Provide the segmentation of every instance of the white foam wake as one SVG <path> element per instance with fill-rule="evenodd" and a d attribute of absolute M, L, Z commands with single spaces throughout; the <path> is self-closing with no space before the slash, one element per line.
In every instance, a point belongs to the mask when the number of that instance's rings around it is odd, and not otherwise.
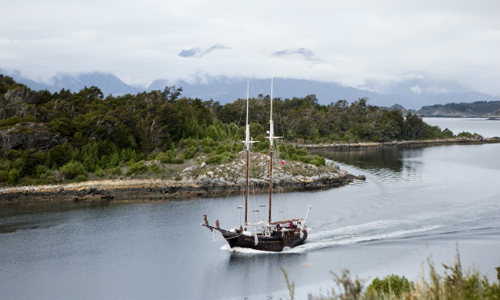
<path fill-rule="evenodd" d="M 427 232 L 442 227 L 441 225 L 426 226 L 414 229 L 403 230 L 399 230 L 370 235 L 364 235 L 346 234 L 346 229 L 353 228 L 359 229 L 359 227 L 365 227 L 369 224 L 365 224 L 361 225 L 331 230 L 326 233 L 321 232 L 314 235 L 314 240 L 308 240 L 305 244 L 292 248 L 285 247 L 282 252 L 278 252 L 264 251 L 238 247 L 230 248 L 229 245 L 223 245 L 220 249 L 225 251 L 238 253 L 255 255 L 258 254 L 293 254 L 309 252 L 324 248 L 342 245 L 347 245 L 378 240 L 385 240 L 400 237 L 410 237 L 416 233 Z M 342 233 L 342 235 L 332 236 L 335 233 Z M 375 226 L 378 222 L 374 222 L 369 226 Z M 317 239 L 322 236 L 329 238 L 324 239 Z"/>
<path fill-rule="evenodd" d="M 412 234 L 429 231 L 442 227 L 443 226 L 437 225 L 432 226 L 425 226 L 420 228 L 414 229 L 404 230 L 400 230 L 377 234 L 371 235 L 342 235 L 339 239 L 333 238 L 309 242 L 294 248 L 287 251 L 289 253 L 303 253 L 321 249 L 323 248 L 344 245 L 354 244 L 362 242 L 372 241 L 377 240 L 384 240 L 398 237 L 407 236 L 411 236 Z"/>
<path fill-rule="evenodd" d="M 362 224 L 343 227 L 338 228 L 330 230 L 326 230 L 308 235 L 308 240 L 313 240 L 324 239 L 330 237 L 337 236 L 340 234 L 344 235 L 356 232 L 363 231 L 367 229 L 382 229 L 398 223 L 397 221 L 393 220 L 381 220 Z"/>

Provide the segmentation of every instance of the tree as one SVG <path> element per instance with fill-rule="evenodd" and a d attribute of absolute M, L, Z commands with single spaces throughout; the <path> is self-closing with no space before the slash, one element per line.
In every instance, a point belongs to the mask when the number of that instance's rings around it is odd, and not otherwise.
<path fill-rule="evenodd" d="M 166 86 L 163 91 L 162 94 L 163 101 L 169 103 L 174 103 L 181 94 L 181 93 L 183 90 L 181 87 L 176 89 L 175 86 L 170 87 Z"/>

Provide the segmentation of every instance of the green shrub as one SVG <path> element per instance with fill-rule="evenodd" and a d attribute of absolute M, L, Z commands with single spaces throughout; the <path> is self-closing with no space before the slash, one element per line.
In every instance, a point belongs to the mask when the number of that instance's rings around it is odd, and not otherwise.
<path fill-rule="evenodd" d="M 87 180 L 87 177 L 84 175 L 80 175 L 77 177 L 77 181 L 79 182 L 83 182 Z"/>
<path fill-rule="evenodd" d="M 50 180 L 52 181 L 57 179 L 53 176 L 53 170 L 49 169 L 48 168 L 45 172 L 45 173 L 39 175 L 39 178 L 45 180 Z"/>
<path fill-rule="evenodd" d="M 11 184 L 16 184 L 18 181 L 20 177 L 20 175 L 19 171 L 15 168 L 14 168 L 10 170 L 8 174 L 8 183 Z"/>
<path fill-rule="evenodd" d="M 302 147 L 304 148 L 300 148 L 296 146 L 284 144 L 282 144 L 278 146 L 280 157 L 284 159 L 288 157 L 293 157 L 293 155 L 296 155 L 296 157 L 303 156 L 307 156 L 309 155 L 307 149 L 308 148 Z"/>
<path fill-rule="evenodd" d="M 120 154 L 120 160 L 124 162 L 127 162 L 131 160 L 132 159 L 136 160 L 134 161 L 140 160 L 135 150 L 128 148 L 126 149 L 122 149 L 121 153 Z"/>
<path fill-rule="evenodd" d="M 323 166 L 326 164 L 325 158 L 317 155 L 315 155 L 313 159 L 312 158 L 311 163 L 318 167 Z"/>
<path fill-rule="evenodd" d="M 23 158 L 16 158 L 13 163 L 12 166 L 12 168 L 16 168 L 19 172 L 21 174 L 23 169 L 25 165 L 25 162 Z"/>
<path fill-rule="evenodd" d="M 202 148 L 203 152 L 208 154 L 212 152 L 212 148 L 209 146 L 202 146 Z"/>
<path fill-rule="evenodd" d="M 242 151 L 244 147 L 243 144 L 243 143 L 238 142 L 234 142 L 233 146 L 232 147 L 232 152 L 238 153 L 238 152 Z"/>
<path fill-rule="evenodd" d="M 121 175 L 122 173 L 121 168 L 119 166 L 115 166 L 117 167 L 113 168 L 112 173 L 117 175 Z"/>
<path fill-rule="evenodd" d="M 8 172 L 5 170 L 0 170 L 0 182 L 6 182 L 8 179 Z"/>
<path fill-rule="evenodd" d="M 264 150 L 268 151 L 270 147 L 269 140 L 264 137 L 264 135 L 260 135 L 255 138 L 256 141 L 260 141 L 259 142 L 255 144 L 254 143 L 252 147 L 258 151 L 260 152 L 260 151 Z"/>
<path fill-rule="evenodd" d="M 197 151 L 198 149 L 198 144 L 196 140 L 191 138 L 189 138 L 185 140 L 185 145 L 188 149 L 188 147 L 192 147 L 196 148 Z"/>
<path fill-rule="evenodd" d="M 71 161 L 63 166 L 60 170 L 64 178 L 68 179 L 72 179 L 76 177 L 78 175 L 82 175 L 86 173 L 86 172 L 85 168 L 82 163 L 75 161 Z"/>
<path fill-rule="evenodd" d="M 147 157 L 147 160 L 155 160 L 157 155 L 161 152 L 159 149 L 155 149 L 154 151 L 150 153 Z"/>
<path fill-rule="evenodd" d="M 119 153 L 115 151 L 110 156 L 108 162 L 108 167 L 113 167 L 118 165 L 120 161 L 120 157 Z"/>
<path fill-rule="evenodd" d="M 396 295 L 398 298 L 405 294 L 413 292 L 415 290 L 414 283 L 410 281 L 406 278 L 404 276 L 400 277 L 394 274 L 387 276 L 380 280 L 377 276 L 367 288 L 368 293 L 388 295 Z"/>
<path fill-rule="evenodd" d="M 476 133 L 472 134 L 468 132 L 462 132 L 457 135 L 457 138 L 461 138 L 476 139 L 482 139 L 483 137 L 479 134 Z"/>
<path fill-rule="evenodd" d="M 182 164 L 184 162 L 184 158 L 180 157 L 181 158 L 174 158 L 172 161 L 173 164 Z"/>
<path fill-rule="evenodd" d="M 6 171 L 10 170 L 10 169 L 12 166 L 12 162 L 9 160 L 2 160 L 2 163 L 0 165 L 0 170 L 4 170 Z"/>
<path fill-rule="evenodd" d="M 44 179 L 43 178 L 47 172 L 47 171 L 51 171 L 44 165 L 40 165 L 36 167 L 36 177 L 40 179 Z"/>
<path fill-rule="evenodd" d="M 148 167 L 148 171 L 152 172 L 157 173 L 157 174 L 162 172 L 164 170 L 160 168 L 157 164 L 153 163 Z"/>
<path fill-rule="evenodd" d="M 91 144 L 87 144 L 83 146 L 81 151 L 79 155 L 79 159 L 82 163 L 87 171 L 91 172 L 95 172 L 98 162 L 100 161 L 99 156 L 98 147 L 97 143 L 93 143 Z"/>
<path fill-rule="evenodd" d="M 300 148 L 296 146 L 281 144 L 278 149 L 279 149 L 279 157 L 283 159 L 291 160 L 300 161 L 304 163 L 309 163 L 313 164 L 317 166 L 324 166 L 326 163 L 324 157 L 317 155 L 311 156 L 308 152 L 306 147 Z"/>
<path fill-rule="evenodd" d="M 219 132 L 216 126 L 212 125 L 210 125 L 205 132 L 206 137 L 207 137 L 213 140 L 219 140 Z"/>
<path fill-rule="evenodd" d="M 259 135 L 265 136 L 264 135 L 266 132 L 266 130 L 261 124 L 257 123 L 250 123 L 249 125 L 250 131 L 250 135 L 256 139 L 258 140 L 262 140 L 264 139 L 259 139 Z"/>
<path fill-rule="evenodd" d="M 207 157 L 206 162 L 208 164 L 217 164 L 230 162 L 236 158 L 236 155 L 233 153 L 228 152 L 224 152 L 224 153 L 212 156 Z"/>
<path fill-rule="evenodd" d="M 225 148 L 225 152 L 232 152 L 233 147 L 232 146 L 230 142 L 228 141 L 227 141 L 224 146 Z"/>
<path fill-rule="evenodd" d="M 98 169 L 102 167 L 106 168 L 109 164 L 109 160 L 110 158 L 106 155 L 102 155 L 100 158 L 97 168 Z"/>
<path fill-rule="evenodd" d="M 165 152 L 160 152 L 156 157 L 156 159 L 165 164 L 169 164 L 174 162 L 173 161 L 175 158 L 175 153 L 173 150 L 169 150 Z"/>
<path fill-rule="evenodd" d="M 221 154 L 225 152 L 226 152 L 226 150 L 225 146 L 224 146 L 221 144 L 217 146 L 216 151 L 217 154 Z"/>
<path fill-rule="evenodd" d="M 185 159 L 189 159 L 194 158 L 198 150 L 196 146 L 190 145 L 192 146 L 188 146 L 185 151 L 184 154 Z"/>
<path fill-rule="evenodd" d="M 295 154 L 293 154 L 291 158 L 292 158 L 292 160 L 300 161 L 305 163 L 309 163 L 311 162 L 311 158 L 308 156 L 303 156 Z"/>
<path fill-rule="evenodd" d="M 447 128 L 445 128 L 442 133 L 443 135 L 443 137 L 448 138 L 452 138 L 453 136 L 453 132 Z"/>
<path fill-rule="evenodd" d="M 43 165 L 45 162 L 45 154 L 43 151 L 39 150 L 37 151 L 33 149 L 32 149 L 25 151 L 25 158 L 23 166 L 23 175 L 26 176 L 36 177 L 36 173 L 37 168 L 39 165 Z"/>
<path fill-rule="evenodd" d="M 62 145 L 58 145 L 54 147 L 50 150 L 48 154 L 50 159 L 50 161 L 48 165 L 56 164 L 58 166 L 62 166 L 67 163 L 71 161 L 74 157 L 74 152 L 73 147 L 69 144 L 64 144 Z"/>
<path fill-rule="evenodd" d="M 206 136 L 208 137 L 203 138 L 202 142 L 202 146 L 203 152 L 207 153 L 207 154 L 212 152 L 213 141 L 210 137 Z"/>
<path fill-rule="evenodd" d="M 132 165 L 126 175 L 128 176 L 132 174 L 141 174 L 145 173 L 148 169 L 143 160 Z"/>
<path fill-rule="evenodd" d="M 104 171 L 101 169 L 97 169 L 95 173 L 95 175 L 99 177 L 103 177 L 104 175 Z"/>

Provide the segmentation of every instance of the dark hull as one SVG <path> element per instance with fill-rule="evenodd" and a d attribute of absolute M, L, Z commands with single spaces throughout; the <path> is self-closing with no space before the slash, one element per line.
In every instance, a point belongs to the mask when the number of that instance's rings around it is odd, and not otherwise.
<path fill-rule="evenodd" d="M 260 234 L 257 235 L 257 245 L 255 242 L 255 236 L 248 236 L 241 234 L 231 232 L 221 229 L 220 231 L 228 243 L 231 248 L 238 247 L 266 251 L 282 251 L 284 247 L 288 247 L 292 248 L 301 244 L 307 239 L 307 230 L 303 230 L 302 239 L 300 236 L 300 228 L 292 231 L 286 231 L 274 232 L 269 236 L 263 236 Z"/>

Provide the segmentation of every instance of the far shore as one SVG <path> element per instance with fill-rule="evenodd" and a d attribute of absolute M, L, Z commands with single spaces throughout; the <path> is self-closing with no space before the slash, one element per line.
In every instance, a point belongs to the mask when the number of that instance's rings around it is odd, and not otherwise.
<path fill-rule="evenodd" d="M 417 147 L 436 146 L 445 145 L 474 145 L 481 144 L 500 143 L 500 137 L 493 137 L 491 138 L 476 139 L 462 138 L 439 139 L 433 140 L 418 140 L 404 141 L 380 142 L 352 143 L 343 143 L 321 144 L 309 144 L 297 145 L 303 147 L 310 149 L 332 149 L 336 150 L 351 149 L 378 148 L 379 147 L 400 147 L 404 148 Z"/>

